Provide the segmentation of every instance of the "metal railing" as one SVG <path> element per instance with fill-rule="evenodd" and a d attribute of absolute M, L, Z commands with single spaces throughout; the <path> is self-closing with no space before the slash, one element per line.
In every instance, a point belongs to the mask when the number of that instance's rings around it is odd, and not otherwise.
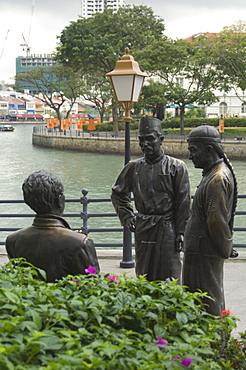
<path fill-rule="evenodd" d="M 107 227 L 91 228 L 89 225 L 89 219 L 94 218 L 117 217 L 116 212 L 100 213 L 98 212 L 94 213 L 90 213 L 88 209 L 90 203 L 111 203 L 111 198 L 93 198 L 87 197 L 88 191 L 87 189 L 82 189 L 82 198 L 69 198 L 64 201 L 67 203 L 80 203 L 82 206 L 82 211 L 75 213 L 69 213 L 65 212 L 63 216 L 65 219 L 69 218 L 73 218 L 82 220 L 82 225 L 79 227 L 71 227 L 72 230 L 76 231 L 80 231 L 87 235 L 90 233 L 96 233 L 94 232 L 103 233 L 124 233 L 124 227 Z M 125 241 L 123 237 L 123 243 L 95 243 L 95 247 L 98 248 L 102 247 L 107 248 L 123 248 L 123 259 L 120 263 L 121 267 L 134 267 L 134 262 L 132 259 L 132 245 L 131 240 Z M 34 218 L 35 214 L 33 213 L 21 213 L 4 213 L 0 214 L 0 218 L 4 219 L 19 218 Z M 6 232 L 13 232 L 18 230 L 23 227 L 0 227 L 0 234 Z M 25 204 L 24 200 L 0 200 L 0 204 L 16 204 L 20 203 Z M 0 241 L 0 246 L 5 245 L 5 241 Z"/>
<path fill-rule="evenodd" d="M 77 130 L 74 124 L 67 129 L 59 129 L 58 127 L 52 128 L 48 128 L 44 125 L 34 126 L 33 131 L 34 134 L 42 135 L 46 136 L 83 138 L 106 139 L 115 140 L 124 139 L 125 135 L 125 131 L 120 131 L 116 132 L 112 131 L 100 131 L 96 130 L 92 131 L 88 130 Z M 170 130 L 166 129 L 163 129 L 163 133 L 166 141 L 187 141 L 188 134 L 186 133 L 184 134 L 174 133 Z M 240 144 L 246 142 L 246 137 L 239 134 L 222 133 L 221 136 L 221 141 L 235 141 Z M 131 140 L 138 140 L 138 130 L 130 131 Z"/>
<path fill-rule="evenodd" d="M 113 140 L 124 139 L 125 137 L 125 132 L 123 131 L 117 131 L 119 132 L 111 131 L 92 131 L 78 130 L 74 127 L 73 126 L 68 129 L 60 129 L 56 127 L 51 129 L 46 127 L 47 126 L 34 126 L 33 129 L 33 133 L 35 134 L 47 136 L 62 137 L 84 138 L 103 139 L 108 139 Z M 138 140 L 138 131 L 135 131 L 131 132 L 131 139 L 134 139 Z"/>
<path fill-rule="evenodd" d="M 110 232 L 111 233 L 124 233 L 124 228 L 122 227 L 104 228 L 106 227 L 94 228 L 89 227 L 89 220 L 93 218 L 117 217 L 116 212 L 100 213 L 98 212 L 94 213 L 90 213 L 88 209 L 90 203 L 111 203 L 111 198 L 92 198 L 88 197 L 88 189 L 83 189 L 81 198 L 70 199 L 66 199 L 66 203 L 80 203 L 82 206 L 82 211 L 75 213 L 64 213 L 64 218 L 75 218 L 82 219 L 82 224 L 80 228 L 72 228 L 72 230 L 79 230 L 86 234 L 97 232 L 100 233 Z M 134 263 L 132 260 L 132 243 L 130 239 L 125 240 L 123 237 L 123 243 L 95 243 L 95 247 L 114 248 L 123 248 L 123 259 L 120 267 L 133 267 Z M 34 217 L 34 213 L 3 213 L 5 214 L 0 214 L 0 218 L 23 218 Z M 0 233 L 7 232 L 13 232 L 17 230 L 21 229 L 21 227 L 0 227 Z M 0 200 L 0 204 L 11 204 L 25 203 L 24 200 Z M 236 227 L 236 225 L 233 229 L 234 232 L 246 232 L 246 227 Z M 242 243 L 237 243 L 232 246 L 236 249 L 246 248 L 246 244 Z M 241 216 L 246 216 L 246 211 L 240 210 L 236 211 L 236 215 Z M 246 199 L 246 194 L 239 194 L 237 199 Z M 5 245 L 5 241 L 0 241 L 0 245 Z"/>
<path fill-rule="evenodd" d="M 79 229 L 79 227 L 72 228 L 72 230 L 78 230 L 82 232 L 87 235 L 94 232 L 122 232 L 124 227 L 114 228 L 89 228 L 88 222 L 90 218 L 103 217 L 116 217 L 117 215 L 115 212 L 111 213 L 88 213 L 88 207 L 89 203 L 94 203 L 111 202 L 111 198 L 91 198 L 87 197 L 88 191 L 87 189 L 83 189 L 82 192 L 83 196 L 81 198 L 69 199 L 64 200 L 67 203 L 78 203 L 82 204 L 82 212 L 76 213 L 64 213 L 64 218 L 75 218 L 82 219 L 82 225 Z M 33 213 L 3 213 L 5 214 L 0 214 L 0 218 L 32 218 L 36 215 Z M 99 247 L 122 247 L 122 243 L 97 243 L 96 246 Z M 0 204 L 12 204 L 25 203 L 24 200 L 0 200 Z M 21 229 L 21 227 L 0 227 L 0 232 L 13 232 L 17 230 Z M 0 245 L 5 245 L 5 242 L 0 241 Z"/>

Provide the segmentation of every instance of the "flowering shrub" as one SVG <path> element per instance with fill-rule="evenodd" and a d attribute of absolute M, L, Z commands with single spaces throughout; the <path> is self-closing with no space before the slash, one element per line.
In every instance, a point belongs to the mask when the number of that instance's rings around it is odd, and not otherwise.
<path fill-rule="evenodd" d="M 202 308 L 201 299 L 205 293 L 188 293 L 174 281 L 160 282 L 148 282 L 143 276 L 138 279 L 108 274 L 94 274 L 88 267 L 88 275 L 69 276 L 55 283 L 46 283 L 35 278 L 38 274 L 38 270 L 32 266 L 22 268 L 17 262 L 14 268 L 10 262 L 0 268 L 0 370 L 6 370 L 37 370 L 82 370 L 86 369 L 99 370 L 118 370 L 125 369 L 129 370 L 192 369 L 245 369 L 245 335 L 239 343 L 229 335 L 237 320 L 230 315 L 225 315 L 220 318 L 206 314 Z"/>

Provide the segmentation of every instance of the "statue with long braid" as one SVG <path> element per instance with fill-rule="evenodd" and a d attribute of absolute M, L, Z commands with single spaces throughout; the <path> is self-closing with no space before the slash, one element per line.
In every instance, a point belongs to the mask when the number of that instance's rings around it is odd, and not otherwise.
<path fill-rule="evenodd" d="M 191 159 L 196 168 L 203 168 L 202 179 L 194 196 L 190 217 L 187 223 L 185 232 L 184 241 L 183 285 L 187 286 L 190 291 L 194 292 L 199 289 L 208 293 L 208 297 L 204 299 L 204 307 L 206 311 L 219 317 L 225 308 L 225 304 L 223 284 L 223 272 L 224 260 L 230 257 L 236 257 L 237 253 L 233 248 L 233 241 L 232 241 L 234 217 L 237 203 L 237 183 L 235 174 L 231 164 L 223 150 L 219 133 L 214 127 L 207 125 L 201 125 L 191 131 L 188 137 L 188 149 L 190 154 L 189 159 Z"/>

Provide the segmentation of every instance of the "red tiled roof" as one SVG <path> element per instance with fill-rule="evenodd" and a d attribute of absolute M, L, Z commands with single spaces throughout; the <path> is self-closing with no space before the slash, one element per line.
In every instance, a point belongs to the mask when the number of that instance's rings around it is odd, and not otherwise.
<path fill-rule="evenodd" d="M 206 32 L 204 33 L 198 33 L 191 36 L 185 39 L 184 40 L 188 42 L 192 42 L 197 38 L 201 36 L 208 38 L 213 38 L 218 36 L 220 34 L 218 33 L 212 33 Z"/>

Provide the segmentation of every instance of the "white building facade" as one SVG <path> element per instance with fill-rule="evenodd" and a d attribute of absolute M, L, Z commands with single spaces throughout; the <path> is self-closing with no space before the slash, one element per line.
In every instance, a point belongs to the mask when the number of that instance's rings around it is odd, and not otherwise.
<path fill-rule="evenodd" d="M 244 92 L 239 89 L 232 89 L 231 91 L 225 92 L 217 90 L 213 91 L 213 92 L 218 99 L 218 101 L 208 106 L 202 106 L 196 105 L 196 102 L 192 103 L 197 107 L 205 109 L 206 115 L 209 118 L 214 118 L 223 116 L 224 118 L 229 117 L 246 117 L 246 96 Z M 190 85 L 190 81 L 181 76 L 176 76 L 176 84 L 183 88 L 188 89 Z M 178 109 L 172 108 L 168 108 L 167 111 L 171 113 L 173 117 L 180 113 Z M 187 110 L 190 108 L 186 108 L 186 112 Z"/>
<path fill-rule="evenodd" d="M 125 0 L 81 0 L 81 16 L 84 18 L 88 18 L 92 16 L 94 14 L 98 12 L 102 12 L 107 8 L 114 9 L 112 10 L 116 11 L 122 6 L 125 4 Z"/>
<path fill-rule="evenodd" d="M 226 93 L 224 92 L 215 91 L 215 95 L 220 100 L 209 106 L 205 107 L 207 117 L 222 117 L 220 116 L 227 117 L 246 117 L 246 105 L 245 103 L 246 97 L 243 92 L 239 90 L 235 91 L 236 90 L 232 90 Z"/>

